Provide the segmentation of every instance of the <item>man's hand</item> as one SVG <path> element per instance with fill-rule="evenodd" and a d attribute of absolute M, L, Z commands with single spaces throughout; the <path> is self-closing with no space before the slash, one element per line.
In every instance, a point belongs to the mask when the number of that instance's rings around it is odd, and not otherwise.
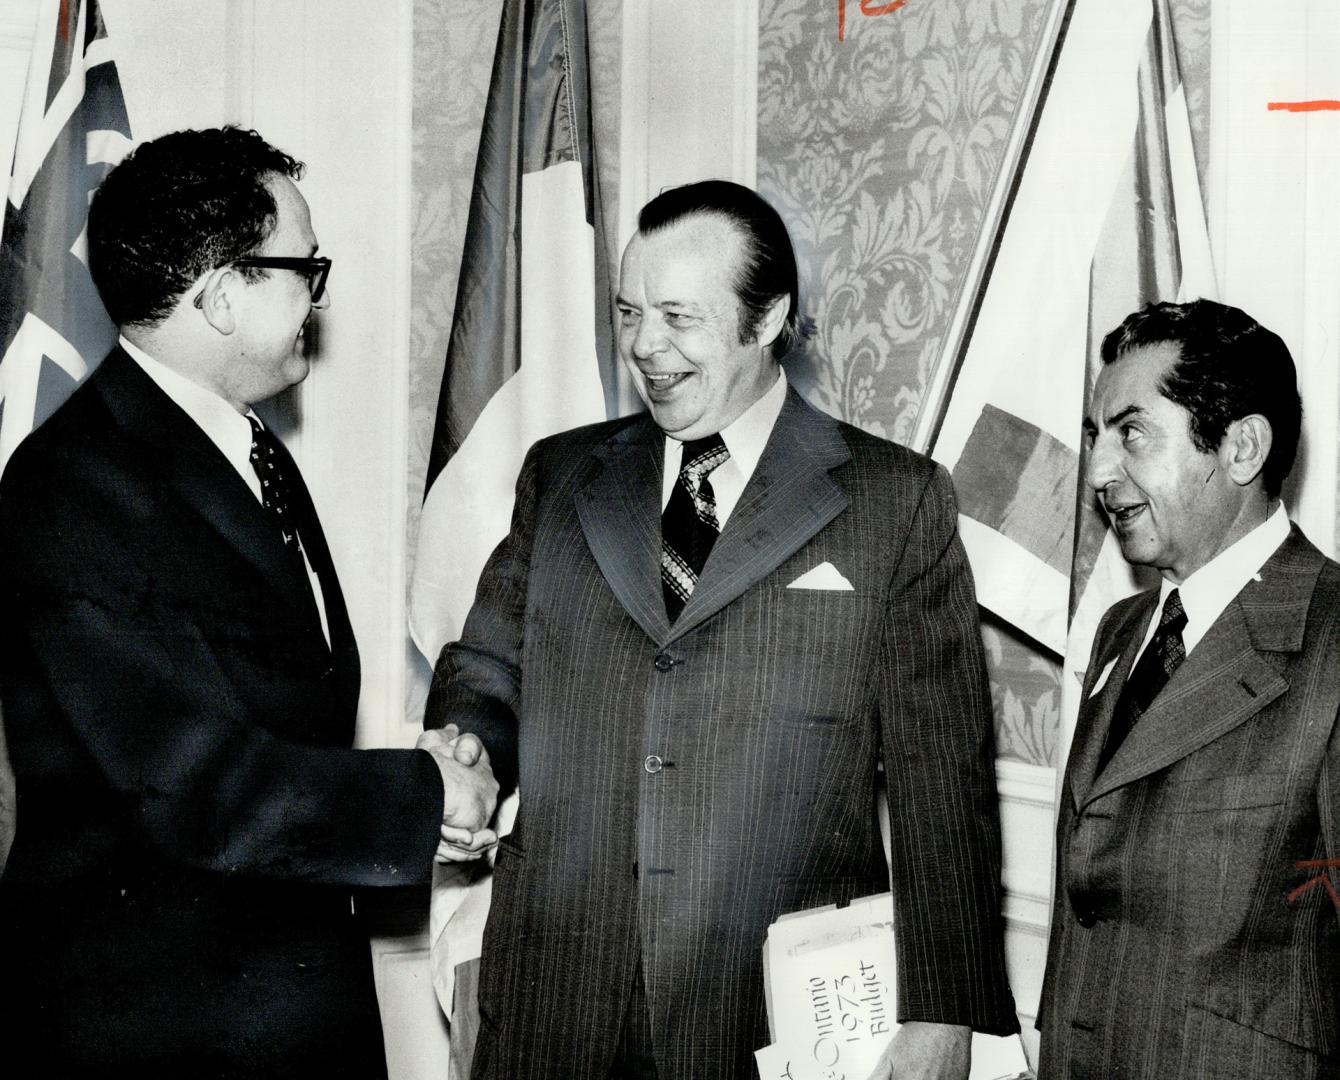
<path fill-rule="evenodd" d="M 499 787 L 493 776 L 487 751 L 473 734 L 460 735 L 454 724 L 441 729 L 425 731 L 415 744 L 432 755 L 442 774 L 444 786 L 444 805 L 442 837 L 436 856 L 439 861 L 461 861 L 478 858 L 498 840 L 493 831 L 485 828 L 495 809 Z"/>
<path fill-rule="evenodd" d="M 902 1024 L 868 1080 L 968 1080 L 971 1046 L 971 1029 L 965 1026 L 912 1021 Z"/>

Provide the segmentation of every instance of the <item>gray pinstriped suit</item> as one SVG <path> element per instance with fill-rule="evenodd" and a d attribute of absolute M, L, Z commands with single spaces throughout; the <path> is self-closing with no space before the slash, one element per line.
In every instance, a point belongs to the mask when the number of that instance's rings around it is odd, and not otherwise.
<path fill-rule="evenodd" d="M 429 725 L 455 721 L 484 738 L 504 785 L 519 773 L 523 804 L 517 829 L 500 847 L 480 980 L 481 1025 L 473 1077 L 600 1077 L 607 1073 L 637 956 L 642 958 L 660 1075 L 669 1079 L 753 1077 L 752 1051 L 767 1042 L 760 957 L 767 925 L 781 913 L 880 891 L 888 886 L 872 799 L 876 764 L 882 754 L 890 777 L 903 1017 L 965 1023 L 1000 1033 L 1018 1029 L 1004 971 L 999 900 L 1000 859 L 990 712 L 972 587 L 947 476 L 922 457 L 819 414 L 791 391 L 761 460 L 678 622 L 668 625 L 658 571 L 663 436 L 646 415 L 581 429 L 536 444 L 523 467 L 511 534 L 490 559 L 461 641 L 443 650 L 429 707 Z M 828 560 L 855 585 L 844 592 L 786 589 L 789 582 Z M 658 772 L 645 767 L 652 753 L 665 761 Z"/>
<path fill-rule="evenodd" d="M 1120 602 L 1107 613 L 1096 637 L 1058 819 L 1058 871 L 1040 1022 L 1043 1034 L 1040 1077 L 1050 1080 L 1098 1077 L 1182 1080 L 1282 1077 L 1299 1080 L 1340 1075 L 1337 1041 L 1340 916 L 1324 888 L 1314 887 L 1291 902 L 1288 894 L 1318 872 L 1294 867 L 1299 860 L 1340 858 L 1340 566 L 1322 556 L 1297 528 L 1220 616 L 1118 749 L 1104 772 L 1094 775 L 1113 710 L 1157 601 L 1157 590 Z M 1115 664 L 1096 695 L 1092 686 L 1115 657 Z"/>

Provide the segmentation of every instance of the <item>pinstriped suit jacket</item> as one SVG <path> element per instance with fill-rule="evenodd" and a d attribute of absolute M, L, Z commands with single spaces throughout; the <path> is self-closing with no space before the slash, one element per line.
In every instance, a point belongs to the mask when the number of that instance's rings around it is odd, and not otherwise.
<path fill-rule="evenodd" d="M 481 735 L 506 783 L 519 774 L 522 804 L 517 830 L 500 846 L 480 977 L 480 1031 L 473 1077 L 606 1077 L 639 957 L 645 976 L 660 1074 L 675 1079 L 754 1077 L 753 1051 L 768 1041 L 760 971 L 766 926 L 780 914 L 888 888 L 873 799 L 876 764 L 883 757 L 891 790 L 902 1015 L 1005 1033 L 1018 1028 L 1004 972 L 999 899 L 1000 861 L 991 718 L 970 573 L 959 541 L 949 478 L 926 459 L 814 411 L 792 392 L 756 470 L 678 622 L 668 625 L 659 576 L 663 436 L 646 415 L 575 430 L 536 444 L 522 469 L 512 530 L 486 567 L 462 640 L 443 649 L 429 706 L 429 724 L 455 721 Z M 850 592 L 787 589 L 789 582 L 828 560 L 855 586 Z M 644 766 L 653 753 L 665 762 L 655 773 Z"/>
<path fill-rule="evenodd" d="M 1157 603 L 1157 590 L 1121 602 L 1107 613 L 1096 637 L 1059 814 L 1057 879 L 1041 1019 L 1043 1078 L 1308 1078 L 1340 1075 L 1337 1029 L 1340 918 L 1325 888 L 1316 885 L 1290 901 L 1290 893 L 1319 872 L 1296 862 L 1340 857 L 1340 566 L 1322 556 L 1295 526 L 1289 538 L 1219 617 L 1100 774 L 1096 764 L 1118 696 Z M 1111 663 L 1110 675 L 1095 694 L 1096 677 Z"/>

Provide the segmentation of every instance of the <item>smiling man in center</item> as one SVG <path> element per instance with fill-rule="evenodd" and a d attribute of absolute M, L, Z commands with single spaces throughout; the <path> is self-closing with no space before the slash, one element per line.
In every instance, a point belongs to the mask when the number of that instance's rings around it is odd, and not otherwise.
<path fill-rule="evenodd" d="M 442 650 L 427 713 L 430 727 L 453 723 L 482 739 L 501 784 L 522 790 L 517 828 L 500 845 L 480 976 L 480 1030 L 472 1077 L 753 1078 L 755 1050 L 769 1043 L 761 965 L 767 926 L 783 914 L 886 891 L 889 881 L 874 804 L 878 764 L 885 765 L 891 825 L 901 1029 L 877 1077 L 967 1077 L 970 1029 L 1006 1034 L 1018 1027 L 1004 971 L 993 734 L 974 594 L 948 476 L 925 458 L 818 413 L 789 388 L 777 360 L 798 340 L 796 261 L 781 217 L 752 190 L 714 180 L 664 191 L 644 208 L 623 260 L 619 296 L 621 354 L 650 413 L 574 430 L 536 444 L 521 471 L 511 532 L 489 561 L 461 639 Z"/>

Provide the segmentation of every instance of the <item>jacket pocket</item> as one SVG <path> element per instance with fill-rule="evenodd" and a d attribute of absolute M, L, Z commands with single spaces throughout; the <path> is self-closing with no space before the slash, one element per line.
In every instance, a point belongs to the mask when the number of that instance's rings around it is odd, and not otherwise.
<path fill-rule="evenodd" d="M 1309 1048 L 1251 1027 L 1198 1006 L 1187 1006 L 1185 1017 L 1182 1060 L 1177 1076 L 1183 1080 L 1197 1080 L 1212 1077 L 1216 1080 L 1260 1080 L 1265 1077 L 1286 1077 L 1290 1080 L 1315 1080 L 1334 1075 L 1334 1060 Z"/>
<path fill-rule="evenodd" d="M 1189 778 L 1166 787 L 1170 810 L 1174 813 L 1213 813 L 1279 805 L 1285 799 L 1287 779 L 1284 774 L 1260 773 L 1247 773 L 1194 779 Z"/>

